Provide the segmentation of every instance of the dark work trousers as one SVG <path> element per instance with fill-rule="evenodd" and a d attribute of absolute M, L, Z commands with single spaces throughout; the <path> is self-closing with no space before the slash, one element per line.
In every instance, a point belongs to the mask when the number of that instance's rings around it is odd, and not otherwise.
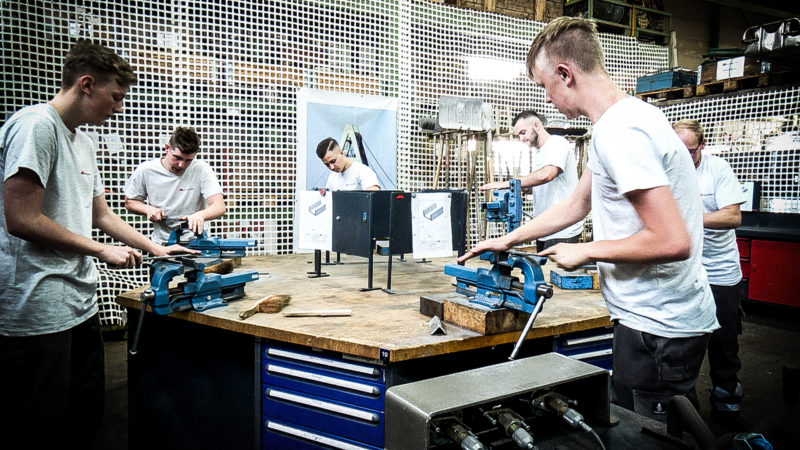
<path fill-rule="evenodd" d="M 710 377 L 713 387 L 720 387 L 731 394 L 736 391 L 738 381 L 737 374 L 741 367 L 741 362 L 738 354 L 739 348 L 739 337 L 742 332 L 742 300 L 744 296 L 744 283 L 742 282 L 732 286 L 711 285 L 716 307 L 716 317 L 721 327 L 713 332 L 708 346 L 709 370 Z"/>
<path fill-rule="evenodd" d="M 666 421 L 666 410 L 670 399 L 676 395 L 684 395 L 700 410 L 695 387 L 710 337 L 710 333 L 695 337 L 677 338 L 666 338 L 628 328 L 615 321 L 613 329 L 613 349 L 612 402 L 620 406 L 656 420 Z"/>
<path fill-rule="evenodd" d="M 537 252 L 540 252 L 547 248 L 551 247 L 559 243 L 578 243 L 580 239 L 581 235 L 579 234 L 569 238 L 562 238 L 550 239 L 545 241 L 539 240 L 536 241 L 536 246 Z"/>
<path fill-rule="evenodd" d="M 69 330 L 45 335 L 18 337 L 0 336 L 0 357 L 3 366 L 0 370 L 0 448 L 13 449 L 38 449 L 49 448 L 91 449 L 102 420 L 105 391 L 104 362 L 104 347 L 99 319 L 97 315 Z"/>

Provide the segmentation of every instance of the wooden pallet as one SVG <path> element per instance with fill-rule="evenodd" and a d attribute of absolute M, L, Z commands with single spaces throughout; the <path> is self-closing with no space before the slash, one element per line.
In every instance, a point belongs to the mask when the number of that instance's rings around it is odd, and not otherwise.
<path fill-rule="evenodd" d="M 656 102 L 685 98 L 694 97 L 696 85 L 687 85 L 682 87 L 675 87 L 671 88 L 639 93 L 635 94 L 637 98 L 647 101 L 652 100 Z"/>
<path fill-rule="evenodd" d="M 770 74 L 756 74 L 739 77 L 713 81 L 697 85 L 696 92 L 696 96 L 701 96 L 725 92 L 730 92 L 745 89 L 760 87 L 765 87 L 770 85 Z"/>

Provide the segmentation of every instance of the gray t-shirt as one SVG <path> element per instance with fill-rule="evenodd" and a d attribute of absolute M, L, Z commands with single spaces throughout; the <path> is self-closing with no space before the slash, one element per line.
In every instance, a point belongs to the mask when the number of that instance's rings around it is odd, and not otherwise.
<path fill-rule="evenodd" d="M 611 318 L 630 328 L 669 338 L 694 336 L 710 332 L 718 328 L 713 297 L 701 259 L 703 244 L 702 209 L 699 186 L 692 160 L 684 145 L 660 110 L 653 106 L 632 97 L 627 97 L 608 108 L 593 126 L 588 166 L 592 173 L 591 201 L 594 240 L 617 240 L 626 238 L 640 231 L 643 226 L 635 209 L 624 194 L 668 185 L 679 208 L 691 238 L 691 256 L 685 260 L 659 264 L 598 262 L 602 292 L 607 304 Z"/>
<path fill-rule="evenodd" d="M 570 196 L 574 190 L 578 182 L 577 164 L 574 154 L 574 146 L 562 136 L 552 135 L 540 149 L 534 149 L 533 167 L 534 171 L 548 165 L 560 168 L 562 172 L 549 182 L 533 187 L 534 211 L 534 216 L 537 216 L 555 204 L 560 202 Z M 540 238 L 539 240 L 564 239 L 573 237 L 582 233 L 584 225 L 584 220 L 579 221 L 551 235 Z"/>
<path fill-rule="evenodd" d="M 697 172 L 700 185 L 702 202 L 705 213 L 711 213 L 719 210 L 727 206 L 744 203 L 746 198 L 736 176 L 728 163 L 724 159 L 708 154 L 703 154 Z M 734 229 L 721 230 L 704 228 L 703 264 L 708 274 L 709 282 L 714 285 L 729 286 L 736 285 L 742 278 L 739 253 Z"/>
<path fill-rule="evenodd" d="M 82 131 L 70 132 L 54 108 L 48 104 L 39 104 L 22 109 L 13 115 L 0 130 L 0 166 L 4 183 L 23 168 L 33 171 L 44 187 L 43 214 L 70 231 L 91 239 L 93 199 L 104 192 L 96 161 L 96 149 L 92 140 Z M 4 214 L 0 214 L 0 286 L 3 298 L 0 302 L 0 334 L 10 336 L 26 336 L 53 333 L 68 329 L 85 321 L 99 311 L 95 297 L 97 277 L 96 269 L 92 257 L 56 250 L 14 237 L 8 233 Z M 0 207 L 4 206 L 3 189 L 0 189 Z"/>
<path fill-rule="evenodd" d="M 181 175 L 174 174 L 163 167 L 160 157 L 140 164 L 126 183 L 125 190 L 126 197 L 144 202 L 163 210 L 167 217 L 167 220 L 153 224 L 154 229 L 150 237 L 155 242 L 162 245 L 166 243 L 173 228 L 180 224 L 179 218 L 196 212 L 206 207 L 206 199 L 223 192 L 216 176 L 206 161 L 195 159 Z"/>

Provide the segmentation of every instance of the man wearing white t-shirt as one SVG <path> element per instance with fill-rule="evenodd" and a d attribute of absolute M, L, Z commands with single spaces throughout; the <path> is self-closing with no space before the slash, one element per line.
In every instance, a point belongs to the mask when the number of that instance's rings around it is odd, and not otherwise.
<path fill-rule="evenodd" d="M 600 274 L 600 287 L 614 325 L 612 349 L 612 403 L 657 420 L 666 421 L 666 409 L 673 396 L 685 395 L 698 407 L 695 387 L 711 333 L 718 328 L 713 297 L 702 262 L 703 214 L 699 188 L 691 158 L 660 109 L 627 95 L 616 87 L 605 69 L 603 53 L 593 21 L 574 17 L 555 18 L 535 37 L 527 56 L 528 77 L 546 90 L 546 99 L 570 119 L 585 116 L 593 123 L 589 163 L 572 195 L 507 235 L 481 242 L 459 259 L 460 263 L 487 251 L 500 251 L 557 231 L 592 213 L 593 241 L 573 244 L 560 243 L 541 252 L 559 267 L 571 270 L 595 262 Z"/>
<path fill-rule="evenodd" d="M 737 376 L 742 364 L 738 354 L 739 347 L 738 338 L 742 331 L 742 314 L 741 305 L 745 295 L 735 230 L 741 223 L 740 206 L 746 199 L 734 172 L 725 160 L 716 156 L 702 154 L 705 144 L 704 133 L 700 124 L 694 120 L 681 120 L 672 126 L 692 156 L 699 180 L 704 213 L 703 217 L 704 241 L 702 262 L 707 272 L 716 307 L 716 315 L 721 327 L 713 333 L 708 347 L 709 371 L 712 384 L 711 403 L 712 418 L 733 430 L 741 430 L 746 428 L 740 416 L 740 410 L 743 388 Z"/>
<path fill-rule="evenodd" d="M 316 149 L 316 154 L 327 168 L 332 172 L 329 176 L 326 183 L 325 188 L 320 190 L 323 196 L 326 190 L 337 191 L 342 190 L 346 191 L 351 190 L 380 190 L 378 179 L 375 173 L 367 166 L 357 161 L 352 160 L 345 155 L 335 139 L 331 138 L 326 138 L 319 143 Z"/>
<path fill-rule="evenodd" d="M 577 164 L 574 154 L 574 146 L 561 136 L 553 136 L 545 128 L 543 119 L 536 111 L 526 110 L 517 114 L 512 121 L 514 135 L 522 142 L 528 145 L 533 153 L 533 172 L 520 178 L 521 188 L 531 188 L 534 200 L 534 217 L 566 198 L 571 194 L 578 182 Z M 539 238 L 536 243 L 538 252 L 559 243 L 578 243 L 585 225 L 582 219 L 553 234 Z M 487 183 L 479 188 L 482 190 L 497 189 L 509 189 L 509 181 Z"/>
<path fill-rule="evenodd" d="M 192 233 L 180 237 L 182 242 L 203 232 L 206 221 L 218 218 L 225 214 L 226 210 L 221 187 L 214 172 L 205 161 L 195 160 L 199 147 L 199 139 L 195 131 L 190 128 L 177 127 L 166 146 L 164 156 L 140 164 L 126 183 L 125 190 L 125 207 L 135 213 L 147 216 L 154 226 L 151 238 L 156 243 L 165 244 L 169 238 L 171 231 L 183 221 L 188 222 L 188 228 Z"/>

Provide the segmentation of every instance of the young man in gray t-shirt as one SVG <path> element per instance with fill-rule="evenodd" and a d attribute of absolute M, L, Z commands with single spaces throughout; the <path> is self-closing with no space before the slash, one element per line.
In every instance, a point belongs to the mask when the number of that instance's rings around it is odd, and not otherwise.
<path fill-rule="evenodd" d="M 50 102 L 23 108 L 8 119 L 0 131 L 0 168 L 3 184 L 0 194 L 0 283 L 0 359 L 4 367 L 0 371 L 0 434 L 5 448 L 43 448 L 56 442 L 64 448 L 92 448 L 95 435 L 101 423 L 104 398 L 104 352 L 96 294 L 97 274 L 94 257 L 114 268 L 128 268 L 142 263 L 142 256 L 134 247 L 158 256 L 190 251 L 180 246 L 160 247 L 121 220 L 107 205 L 97 163 L 95 144 L 86 133 L 77 128 L 83 124 L 102 125 L 115 113 L 121 112 L 123 100 L 136 77 L 128 63 L 106 47 L 80 39 L 68 53 L 63 67 L 61 89 Z M 123 246 L 103 244 L 91 238 L 94 227 L 127 245 Z"/>
<path fill-rule="evenodd" d="M 172 230 L 182 222 L 186 221 L 191 232 L 181 236 L 181 242 L 185 242 L 204 231 L 206 221 L 221 217 L 227 211 L 221 187 L 215 174 L 207 162 L 196 159 L 200 145 L 196 132 L 190 128 L 178 127 L 173 133 L 169 141 L 165 146 L 165 152 L 162 157 L 147 161 L 139 165 L 127 182 L 125 188 L 125 207 L 135 213 L 145 215 L 153 223 L 154 229 L 150 239 L 162 245 L 166 243 Z"/>

